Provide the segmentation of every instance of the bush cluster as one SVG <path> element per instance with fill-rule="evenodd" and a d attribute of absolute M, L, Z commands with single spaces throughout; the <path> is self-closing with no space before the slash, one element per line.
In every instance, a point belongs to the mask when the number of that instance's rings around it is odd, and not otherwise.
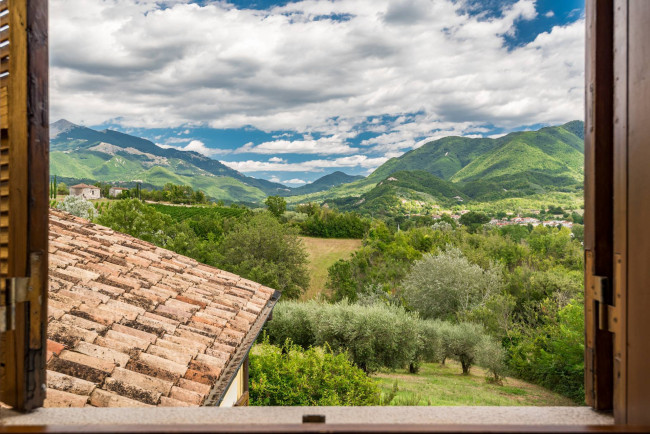
<path fill-rule="evenodd" d="M 377 384 L 360 369 L 352 364 L 345 353 L 335 354 L 326 347 L 311 347 L 305 350 L 299 346 L 287 341 L 280 347 L 272 345 L 266 341 L 253 347 L 250 358 L 250 404 L 256 406 L 355 406 L 378 405 L 380 400 L 380 392 Z"/>
<path fill-rule="evenodd" d="M 324 208 L 320 209 L 313 207 L 307 209 L 308 218 L 299 224 L 303 235 L 326 238 L 354 238 L 358 239 L 363 238 L 368 231 L 370 224 L 369 220 L 361 217 L 358 213 L 350 212 L 340 213 L 337 211 Z"/>
<path fill-rule="evenodd" d="M 416 373 L 421 362 L 442 361 L 448 357 L 461 361 L 464 374 L 479 360 L 488 360 L 487 350 L 496 353 L 502 352 L 500 344 L 488 337 L 481 325 L 466 323 L 455 324 L 446 322 L 420 319 L 416 314 L 407 312 L 403 308 L 383 304 L 363 305 L 351 304 L 345 301 L 337 304 L 328 304 L 312 301 L 307 303 L 293 302 L 281 302 L 276 306 L 272 320 L 267 323 L 266 329 L 271 343 L 281 344 L 289 340 L 304 348 L 327 345 L 336 353 L 347 352 L 354 363 L 366 372 L 374 372 L 382 368 L 396 369 L 407 368 Z M 503 367 L 494 362 L 491 366 L 485 366 L 497 377 L 503 373 Z"/>

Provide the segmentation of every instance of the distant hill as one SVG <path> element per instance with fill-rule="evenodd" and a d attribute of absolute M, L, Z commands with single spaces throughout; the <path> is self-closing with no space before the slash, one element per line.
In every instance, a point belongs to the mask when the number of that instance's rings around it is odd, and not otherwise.
<path fill-rule="evenodd" d="M 326 201 L 342 210 L 355 210 L 363 213 L 382 214 L 389 214 L 400 209 L 420 210 L 429 205 L 435 204 L 447 207 L 469 200 L 469 197 L 454 184 L 427 172 L 418 170 L 419 171 L 402 171 L 394 172 L 367 192 L 356 198 L 346 198 L 334 199 Z"/>
<path fill-rule="evenodd" d="M 197 152 L 160 147 L 148 140 L 111 130 L 98 131 L 71 123 L 61 119 L 50 126 L 50 174 L 65 178 L 90 180 L 120 183 L 131 183 L 137 180 L 149 185 L 162 187 L 166 183 L 184 184 L 203 191 L 211 197 L 240 202 L 261 202 L 266 196 L 287 192 L 289 188 L 281 184 L 247 176 Z"/>
<path fill-rule="evenodd" d="M 583 182 L 584 135 L 576 135 L 583 130 L 583 121 L 574 121 L 561 126 L 543 128 L 537 131 L 515 132 L 496 139 L 482 138 L 447 137 L 428 143 L 397 158 L 391 159 L 373 172 L 367 179 L 379 179 L 399 170 L 424 170 L 446 180 L 458 183 L 489 180 L 501 183 L 507 188 L 510 181 L 517 183 L 523 174 L 532 183 L 547 187 L 572 186 Z"/>
<path fill-rule="evenodd" d="M 576 192 L 582 189 L 584 173 L 584 122 L 573 121 L 560 126 L 546 127 L 536 131 L 514 132 L 496 139 L 486 138 L 447 137 L 427 143 L 398 157 L 390 159 L 366 178 L 334 187 L 329 190 L 297 198 L 303 202 L 311 200 L 329 200 L 334 198 L 351 197 L 361 198 L 393 173 L 407 171 L 424 171 L 451 183 L 466 196 L 474 200 L 483 201 L 514 197 L 524 197 L 532 194 L 548 192 Z"/>
<path fill-rule="evenodd" d="M 349 175 L 340 171 L 335 171 L 316 180 L 311 183 L 295 188 L 291 189 L 291 191 L 282 193 L 283 196 L 293 196 L 318 192 L 343 184 L 352 182 L 356 180 L 362 179 L 365 177 L 358 175 Z"/>

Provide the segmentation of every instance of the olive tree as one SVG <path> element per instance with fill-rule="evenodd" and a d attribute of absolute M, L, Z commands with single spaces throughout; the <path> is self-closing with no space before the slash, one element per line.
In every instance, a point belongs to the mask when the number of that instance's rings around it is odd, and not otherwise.
<path fill-rule="evenodd" d="M 498 293 L 502 287 L 501 270 L 497 265 L 492 265 L 486 270 L 475 264 L 470 263 L 457 248 L 448 246 L 447 250 L 437 255 L 427 254 L 414 264 L 411 270 L 404 280 L 402 286 L 402 295 L 406 304 L 409 308 L 418 312 L 423 318 L 442 319 L 449 320 L 458 318 L 464 313 L 484 304 L 493 293 Z"/>
<path fill-rule="evenodd" d="M 468 375 L 470 371 L 471 366 L 475 364 L 480 353 L 481 349 L 481 345 L 486 336 L 484 330 L 480 325 L 473 323 L 461 323 L 459 324 L 451 324 L 445 330 L 441 332 L 441 345 L 445 356 L 453 358 L 457 360 L 461 363 L 463 374 Z"/>
<path fill-rule="evenodd" d="M 93 204 L 91 202 L 80 196 L 66 196 L 63 201 L 57 203 L 56 208 L 62 210 L 78 217 L 90 220 L 94 219 L 94 212 L 95 212 Z"/>

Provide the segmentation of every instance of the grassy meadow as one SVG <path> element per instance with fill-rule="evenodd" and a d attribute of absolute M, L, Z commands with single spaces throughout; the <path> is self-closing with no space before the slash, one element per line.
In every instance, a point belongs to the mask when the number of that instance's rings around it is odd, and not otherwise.
<path fill-rule="evenodd" d="M 514 378 L 506 377 L 503 381 L 503 386 L 486 381 L 485 371 L 476 366 L 472 367 L 470 375 L 461 375 L 461 365 L 457 362 L 448 360 L 446 364 L 428 363 L 422 364 L 419 374 L 410 374 L 408 370 L 384 371 L 373 375 L 381 388 L 383 400 L 390 399 L 396 381 L 399 389 L 390 402 L 384 402 L 384 405 L 413 406 L 558 406 L 573 406 L 577 405 L 572 400 L 541 387 Z"/>
<path fill-rule="evenodd" d="M 328 275 L 328 268 L 339 259 L 346 259 L 356 250 L 361 247 L 363 241 L 356 239 L 328 239 L 302 236 L 301 239 L 309 255 L 309 263 L 310 285 L 308 290 L 301 296 L 301 300 L 308 300 L 316 298 L 325 290 L 325 285 Z"/>

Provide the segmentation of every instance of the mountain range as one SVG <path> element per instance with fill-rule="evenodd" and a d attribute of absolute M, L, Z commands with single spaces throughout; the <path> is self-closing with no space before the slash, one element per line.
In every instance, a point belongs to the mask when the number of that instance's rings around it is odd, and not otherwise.
<path fill-rule="evenodd" d="M 366 177 L 353 176 L 337 171 L 301 187 L 291 188 L 278 183 L 247 176 L 197 152 L 160 147 L 147 140 L 111 130 L 97 131 L 61 120 L 51 125 L 50 172 L 60 177 L 79 180 L 112 182 L 136 180 L 148 185 L 160 187 L 169 182 L 188 185 L 204 191 L 210 197 L 229 201 L 259 203 L 268 195 L 286 196 L 288 202 L 327 201 L 343 209 L 370 209 L 393 206 L 401 201 L 414 200 L 448 205 L 462 201 L 488 201 L 506 198 L 523 197 L 546 192 L 578 192 L 583 188 L 584 126 L 583 121 L 573 121 L 559 126 L 547 127 L 534 131 L 515 132 L 496 138 L 447 137 L 429 142 L 398 157 L 390 159 Z"/>
<path fill-rule="evenodd" d="M 282 184 L 247 176 L 215 160 L 193 151 L 181 151 L 177 149 L 160 147 L 148 140 L 111 130 L 98 131 L 74 124 L 66 120 L 60 120 L 50 125 L 50 173 L 60 178 L 84 181 L 99 181 L 131 185 L 136 182 L 155 187 L 161 187 L 168 183 L 188 185 L 201 190 L 211 197 L 236 202 L 260 203 L 268 195 L 286 195 L 291 193 L 292 189 Z M 326 189 L 338 183 L 349 182 L 357 178 L 338 172 L 326 176 L 310 184 L 299 187 L 301 192 L 310 193 Z"/>

